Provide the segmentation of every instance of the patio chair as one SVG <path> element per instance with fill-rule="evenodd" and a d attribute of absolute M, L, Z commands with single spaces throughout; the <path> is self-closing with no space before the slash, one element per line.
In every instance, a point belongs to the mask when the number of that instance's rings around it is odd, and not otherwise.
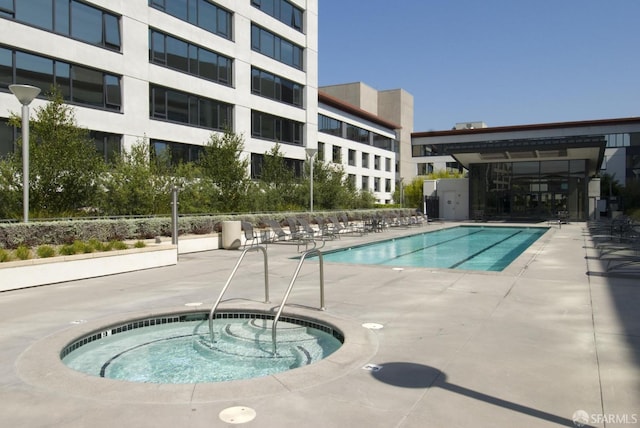
<path fill-rule="evenodd" d="M 245 221 L 241 221 L 241 225 L 243 232 L 244 230 L 245 242 L 243 248 L 245 248 L 251 242 L 250 248 L 253 246 L 258 244 L 258 235 L 254 230 L 253 225 L 249 222 Z"/>
<path fill-rule="evenodd" d="M 273 243 L 287 241 L 291 241 L 291 234 L 283 230 L 279 222 L 275 220 L 271 219 L 268 219 L 263 222 L 268 225 L 271 230 L 272 235 L 269 237 L 268 242 Z"/>
<path fill-rule="evenodd" d="M 328 221 L 323 218 L 319 216 L 315 218 L 317 225 L 318 223 L 319 233 L 321 239 L 332 239 L 339 238 L 339 234 L 336 231 L 331 221 Z"/>

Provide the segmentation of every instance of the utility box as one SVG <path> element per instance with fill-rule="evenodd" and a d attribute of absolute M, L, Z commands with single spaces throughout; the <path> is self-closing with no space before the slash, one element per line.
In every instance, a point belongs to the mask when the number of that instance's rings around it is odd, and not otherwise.
<path fill-rule="evenodd" d="M 234 250 L 239 248 L 241 244 L 241 221 L 222 221 L 222 248 L 229 250 Z"/>

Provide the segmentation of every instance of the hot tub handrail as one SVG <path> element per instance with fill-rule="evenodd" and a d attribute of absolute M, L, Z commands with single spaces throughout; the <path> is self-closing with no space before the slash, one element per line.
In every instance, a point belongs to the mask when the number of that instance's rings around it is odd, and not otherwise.
<path fill-rule="evenodd" d="M 291 280 L 287 290 L 280 305 L 277 313 L 273 320 L 272 328 L 272 332 L 273 354 L 276 355 L 277 348 L 276 333 L 276 327 L 284 307 L 288 299 L 290 293 L 300 271 L 306 257 L 311 254 L 317 254 L 319 261 L 320 296 L 320 310 L 325 311 L 324 294 L 324 273 L 322 252 L 317 247 L 301 253 L 300 260 Z"/>
<path fill-rule="evenodd" d="M 214 340 L 213 325 L 214 313 L 227 290 L 241 263 L 247 252 L 261 250 L 264 257 L 264 270 L 265 292 L 265 303 L 269 303 L 269 290 L 268 267 L 268 262 L 267 251 L 265 247 L 260 245 L 255 246 L 244 249 L 240 256 L 226 283 L 209 313 L 208 320 L 211 344 Z"/>

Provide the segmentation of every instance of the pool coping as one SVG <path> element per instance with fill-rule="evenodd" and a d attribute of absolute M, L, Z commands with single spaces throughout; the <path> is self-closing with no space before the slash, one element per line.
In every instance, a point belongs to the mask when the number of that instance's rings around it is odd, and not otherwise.
<path fill-rule="evenodd" d="M 30 385 L 52 391 L 64 390 L 67 395 L 85 398 L 89 396 L 99 397 L 103 401 L 118 403 L 183 403 L 224 401 L 245 399 L 249 397 L 263 396 L 309 388 L 341 377 L 365 365 L 378 348 L 375 333 L 353 320 L 338 318 L 318 309 L 298 307 L 286 307 L 282 315 L 333 326 L 344 335 L 344 343 L 340 348 L 327 357 L 310 365 L 263 377 L 213 383 L 177 384 L 163 384 L 141 383 L 103 378 L 85 374 L 67 367 L 60 358 L 61 350 L 79 338 L 134 319 L 168 315 L 201 313 L 209 310 L 200 306 L 191 307 L 181 306 L 156 310 L 119 314 L 88 322 L 79 322 L 39 340 L 23 352 L 16 362 L 16 369 L 21 379 Z M 254 302 L 237 302 L 233 304 L 220 304 L 219 311 L 224 312 L 229 311 L 274 313 L 274 305 Z"/>

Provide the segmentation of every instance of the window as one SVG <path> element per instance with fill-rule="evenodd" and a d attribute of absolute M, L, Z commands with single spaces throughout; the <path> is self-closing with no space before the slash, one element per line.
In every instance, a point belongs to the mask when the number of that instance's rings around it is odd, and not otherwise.
<path fill-rule="evenodd" d="M 385 192 L 391 192 L 391 179 L 385 179 Z"/>
<path fill-rule="evenodd" d="M 374 158 L 374 169 L 379 170 L 381 169 L 381 157 L 377 155 L 375 155 Z"/>
<path fill-rule="evenodd" d="M 252 0 L 250 4 L 289 26 L 299 31 L 303 32 L 302 21 L 303 11 L 285 0 Z"/>
<path fill-rule="evenodd" d="M 369 168 L 369 153 L 362 153 L 362 168 Z"/>
<path fill-rule="evenodd" d="M 434 172 L 434 164 L 432 163 L 418 163 L 417 166 L 417 175 L 426 175 L 430 174 Z"/>
<path fill-rule="evenodd" d="M 367 176 L 362 176 L 361 186 L 362 190 L 366 191 L 369 190 L 369 177 Z"/>
<path fill-rule="evenodd" d="M 379 192 L 381 190 L 380 187 L 380 178 L 378 177 L 374 177 L 374 190 L 375 192 Z"/>
<path fill-rule="evenodd" d="M 155 64 L 166 66 L 187 73 L 223 84 L 227 85 L 231 85 L 230 77 L 232 74 L 232 59 L 219 54 L 204 48 L 184 41 L 168 35 L 153 29 L 149 29 L 149 61 Z"/>
<path fill-rule="evenodd" d="M 98 108 L 120 111 L 121 107 L 121 77 L 98 70 L 20 51 L 0 48 L 0 82 L 7 85 L 14 83 L 28 84 L 41 88 L 41 96 L 53 85 L 57 85 L 65 101 Z"/>
<path fill-rule="evenodd" d="M 303 85 L 297 83 L 287 79 L 254 67 L 252 71 L 251 89 L 252 93 L 289 104 L 301 107 L 302 101 Z"/>
<path fill-rule="evenodd" d="M 164 120 L 217 130 L 232 129 L 232 114 L 233 106 L 219 101 L 190 94 L 158 86 L 152 85 L 150 88 L 150 117 L 155 119 Z"/>
<path fill-rule="evenodd" d="M 251 178 L 254 180 L 260 179 L 262 173 L 262 169 L 264 162 L 264 154 L 252 153 L 251 156 Z M 284 163 L 286 168 L 293 172 L 294 177 L 300 178 L 302 175 L 304 165 L 304 161 L 297 159 L 288 158 L 284 157 Z"/>
<path fill-rule="evenodd" d="M 319 114 L 318 118 L 318 122 L 319 132 L 321 132 L 341 137 L 342 135 L 342 122 L 340 121 L 321 114 Z"/>
<path fill-rule="evenodd" d="M 391 159 L 389 158 L 385 158 L 385 171 L 390 172 L 391 172 Z"/>
<path fill-rule="evenodd" d="M 373 146 L 387 150 L 392 151 L 393 151 L 393 139 L 386 137 L 380 135 L 375 133 L 372 133 Z"/>
<path fill-rule="evenodd" d="M 212 3 L 207 0 L 149 0 L 149 6 L 162 11 L 177 18 L 188 22 L 214 34 L 218 35 L 227 39 L 231 39 L 232 33 L 232 13 L 221 7 Z"/>
<path fill-rule="evenodd" d="M 303 48 L 264 29 L 252 24 L 251 39 L 251 46 L 253 50 L 298 69 L 303 70 L 303 65 L 302 59 L 303 57 Z"/>
<path fill-rule="evenodd" d="M 94 45 L 116 50 L 120 49 L 121 44 L 120 31 L 120 17 L 85 3 L 75 0 L 19 0 L 9 1 L 5 0 L 0 3 L 0 15 L 23 23 L 77 39 Z"/>
<path fill-rule="evenodd" d="M 0 119 L 0 159 L 13 152 L 15 148 L 16 128 L 8 126 L 8 119 Z"/>
<path fill-rule="evenodd" d="M 303 145 L 303 123 L 257 111 L 252 111 L 252 136 L 255 137 L 288 144 L 297 145 Z"/>
<path fill-rule="evenodd" d="M 341 163 L 342 158 L 341 153 L 341 147 L 339 146 L 334 145 L 332 148 L 332 162 L 335 163 Z"/>
<path fill-rule="evenodd" d="M 353 166 L 357 165 L 356 164 L 356 151 L 352 149 L 349 149 L 348 152 L 348 165 Z"/>
<path fill-rule="evenodd" d="M 170 165 L 177 165 L 181 163 L 194 162 L 198 160 L 201 154 L 204 149 L 203 146 L 181 143 L 169 142 L 155 139 L 150 141 L 150 156 L 158 162 L 161 161 L 166 162 Z"/>
<path fill-rule="evenodd" d="M 324 161 L 325 159 L 325 154 L 324 152 L 325 148 L 325 144 L 321 142 L 318 142 L 318 148 L 317 159 L 320 161 Z"/>
<path fill-rule="evenodd" d="M 369 131 L 353 125 L 347 123 L 346 128 L 346 138 L 360 143 L 369 144 L 369 135 L 370 135 Z"/>
<path fill-rule="evenodd" d="M 121 145 L 122 135 L 95 131 L 90 131 L 89 136 L 94 142 L 96 149 L 106 162 L 113 163 L 121 152 Z"/>

